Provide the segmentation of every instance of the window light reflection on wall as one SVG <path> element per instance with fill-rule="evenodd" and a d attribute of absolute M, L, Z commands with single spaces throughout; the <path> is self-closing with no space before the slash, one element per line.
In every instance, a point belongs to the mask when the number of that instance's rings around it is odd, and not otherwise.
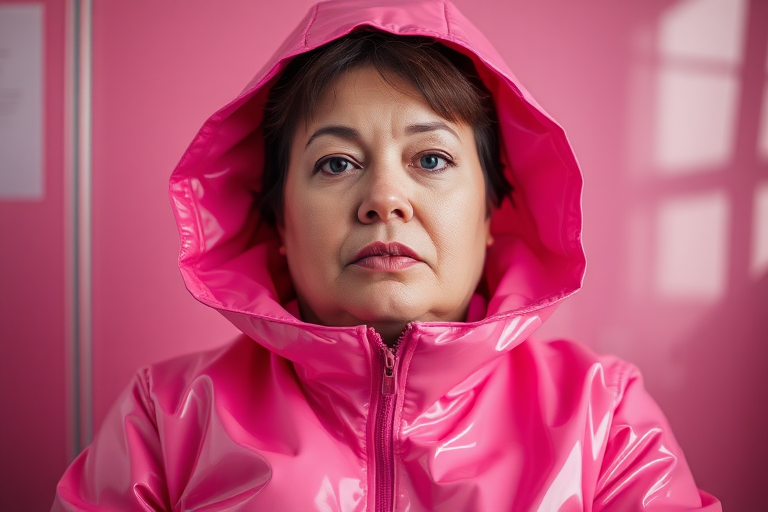
<path fill-rule="evenodd" d="M 759 148 L 758 150 L 760 159 L 763 161 L 768 161 L 768 80 L 767 78 L 763 93 L 761 114 L 760 131 L 758 144 Z M 766 65 L 766 72 L 768 75 L 768 62 Z"/>
<path fill-rule="evenodd" d="M 738 87 L 737 79 L 728 75 L 714 75 L 671 68 L 663 68 L 658 77 L 658 91 L 656 141 L 656 163 L 661 172 L 666 174 L 712 170 L 726 163 L 732 154 Z"/>
<path fill-rule="evenodd" d="M 762 278 L 765 273 L 768 272 L 768 182 L 765 182 L 756 187 L 753 206 L 752 239 L 752 244 L 750 268 L 750 274 L 756 280 Z"/>
<path fill-rule="evenodd" d="M 661 63 L 657 79 L 656 121 L 654 147 L 655 164 L 662 174 L 675 174 L 712 170 L 728 161 L 732 153 L 739 85 L 735 74 L 742 59 L 746 5 L 744 0 L 686 0 L 670 8 L 663 14 L 658 27 L 657 47 Z"/>
<path fill-rule="evenodd" d="M 696 195 L 670 198 L 662 202 L 658 211 L 656 230 L 657 230 L 655 286 L 657 292 L 662 298 L 712 302 L 722 297 L 727 284 L 729 207 L 727 195 L 719 190 Z"/>

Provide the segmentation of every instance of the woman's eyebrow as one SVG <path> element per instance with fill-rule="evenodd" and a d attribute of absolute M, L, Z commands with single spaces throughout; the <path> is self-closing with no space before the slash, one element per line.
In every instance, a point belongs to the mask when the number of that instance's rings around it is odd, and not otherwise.
<path fill-rule="evenodd" d="M 305 149 L 317 138 L 324 135 L 332 135 L 343 139 L 356 141 L 361 139 L 360 133 L 353 128 L 341 125 L 328 125 L 320 128 L 314 132 L 305 145 Z M 460 140 L 460 138 L 455 130 L 442 121 L 436 121 L 428 123 L 420 123 L 408 125 L 405 129 L 405 133 L 409 135 L 434 131 L 441 130 L 447 131 Z"/>
<path fill-rule="evenodd" d="M 444 130 L 450 133 L 455 137 L 460 140 L 460 138 L 456 132 L 445 123 L 441 121 L 434 121 L 436 122 L 414 124 L 407 126 L 404 132 L 409 135 L 414 134 L 422 133 L 439 130 Z"/>
<path fill-rule="evenodd" d="M 343 139 L 352 140 L 360 140 L 360 135 L 358 131 L 350 127 L 339 125 L 331 125 L 320 128 L 314 132 L 305 145 L 305 150 L 317 137 L 324 135 L 332 135 Z"/>

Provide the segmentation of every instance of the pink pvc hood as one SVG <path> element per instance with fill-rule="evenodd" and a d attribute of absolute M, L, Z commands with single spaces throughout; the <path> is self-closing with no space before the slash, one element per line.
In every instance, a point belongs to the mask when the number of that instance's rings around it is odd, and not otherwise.
<path fill-rule="evenodd" d="M 200 301 L 220 311 L 245 335 L 223 349 L 179 358 L 141 370 L 110 413 L 94 443 L 74 462 L 59 484 L 54 510 L 93 510 L 542 511 L 721 510 L 717 500 L 698 490 L 663 414 L 644 390 L 634 367 L 611 357 L 600 357 L 572 342 L 539 343 L 526 340 L 559 302 L 579 289 L 586 265 L 581 242 L 581 172 L 563 131 L 532 99 L 482 34 L 447 1 L 343 1 L 317 3 L 239 97 L 212 115 L 194 139 L 170 178 L 170 193 L 181 241 L 179 264 L 187 288 Z M 368 326 L 328 327 L 300 321 L 288 270 L 278 251 L 278 233 L 260 222 L 253 195 L 259 188 L 264 156 L 261 121 L 268 90 L 291 58 L 363 27 L 403 35 L 431 37 L 471 58 L 494 100 L 500 124 L 502 160 L 515 193 L 492 216 L 493 247 L 487 255 L 484 278 L 488 294 L 474 299 L 467 323 L 410 323 L 396 349 L 388 349 Z"/>
<path fill-rule="evenodd" d="M 579 289 L 586 264 L 580 241 L 581 224 L 580 201 L 582 179 L 579 168 L 562 129 L 548 117 L 520 85 L 481 33 L 448 2 L 403 2 L 370 6 L 363 2 L 326 2 L 316 5 L 275 55 L 239 97 L 213 115 L 202 128 L 171 177 L 170 191 L 181 237 L 180 267 L 189 291 L 199 300 L 220 310 L 294 324 L 296 320 L 280 306 L 292 296 L 286 268 L 277 268 L 277 233 L 258 225 L 258 212 L 253 205 L 253 191 L 258 190 L 263 158 L 260 122 L 269 87 L 292 56 L 307 51 L 364 26 L 398 34 L 430 36 L 471 57 L 497 104 L 503 151 L 502 158 L 516 191 L 514 209 L 508 201 L 493 216 L 492 231 L 498 245 L 488 256 L 486 276 L 491 294 L 487 316 L 503 316 L 521 308 L 542 310 Z"/>

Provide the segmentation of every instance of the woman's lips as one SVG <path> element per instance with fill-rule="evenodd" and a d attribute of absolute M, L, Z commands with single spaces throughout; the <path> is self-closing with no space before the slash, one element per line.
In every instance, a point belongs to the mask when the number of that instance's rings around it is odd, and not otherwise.
<path fill-rule="evenodd" d="M 403 270 L 421 262 L 416 252 L 404 245 L 396 242 L 385 243 L 378 241 L 368 245 L 358 252 L 352 262 L 355 265 L 372 270 L 391 272 L 396 271 Z"/>

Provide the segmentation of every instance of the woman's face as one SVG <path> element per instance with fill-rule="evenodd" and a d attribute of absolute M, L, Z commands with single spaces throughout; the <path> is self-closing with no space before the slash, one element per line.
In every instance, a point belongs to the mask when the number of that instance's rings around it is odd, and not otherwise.
<path fill-rule="evenodd" d="M 313 119 L 299 123 L 292 141 L 289 167 L 285 183 L 283 221 L 280 231 L 303 320 L 324 325 L 371 325 L 389 342 L 394 341 L 410 321 L 463 321 L 468 304 L 481 276 L 489 232 L 484 179 L 471 127 L 447 121 L 435 113 L 417 90 L 402 80 L 392 77 L 396 88 L 386 82 L 373 67 L 365 67 L 347 72 L 328 88 Z"/>

